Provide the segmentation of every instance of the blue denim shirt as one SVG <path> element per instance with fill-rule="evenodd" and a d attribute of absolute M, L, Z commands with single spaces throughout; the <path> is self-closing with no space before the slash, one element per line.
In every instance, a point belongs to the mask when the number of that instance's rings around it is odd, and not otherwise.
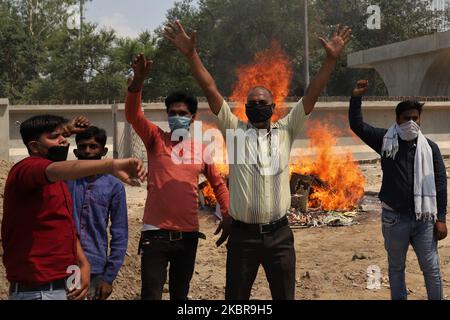
<path fill-rule="evenodd" d="M 111 175 L 98 175 L 98 176 L 69 181 L 67 183 L 73 202 L 73 214 L 75 223 L 80 239 L 80 243 L 88 260 L 91 265 L 91 274 L 100 275 L 103 280 L 111 284 L 116 277 L 124 261 L 127 247 L 128 237 L 128 226 L 126 196 L 124 187 L 120 180 Z M 111 222 L 110 229 L 111 238 L 109 244 L 110 248 L 110 252 L 108 257 L 108 234 L 107 230 L 109 221 Z"/>

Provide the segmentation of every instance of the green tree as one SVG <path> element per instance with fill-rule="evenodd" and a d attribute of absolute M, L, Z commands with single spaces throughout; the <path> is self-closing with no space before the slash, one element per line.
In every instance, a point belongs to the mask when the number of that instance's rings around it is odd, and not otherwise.
<path fill-rule="evenodd" d="M 25 26 L 22 22 L 18 10 L 6 1 L 0 1 L 0 15 L 2 18 L 0 25 L 0 96 L 10 98 L 12 102 L 16 101 L 21 98 L 26 83 L 38 75 L 38 64 L 40 53 L 40 49 L 36 42 L 32 41 L 28 34 Z"/>
<path fill-rule="evenodd" d="M 155 52 L 150 57 L 154 61 L 150 75 L 145 84 L 143 94 L 145 99 L 153 99 L 167 96 L 171 91 L 182 90 L 198 95 L 202 94 L 194 79 L 191 75 L 190 70 L 183 57 L 180 56 L 175 48 L 167 41 L 163 38 L 163 31 L 164 25 L 168 22 L 173 21 L 177 19 L 181 21 L 189 28 L 195 28 L 198 24 L 198 11 L 193 4 L 193 0 L 183 0 L 183 1 L 175 3 L 174 7 L 168 10 L 165 23 L 155 31 L 157 39 Z"/>

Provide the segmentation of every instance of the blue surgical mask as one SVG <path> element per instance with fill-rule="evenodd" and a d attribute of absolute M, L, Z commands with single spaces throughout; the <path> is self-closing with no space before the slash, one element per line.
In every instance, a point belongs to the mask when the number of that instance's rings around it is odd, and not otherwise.
<path fill-rule="evenodd" d="M 171 131 L 174 131 L 178 129 L 182 129 L 189 130 L 190 124 L 192 119 L 191 117 L 181 116 L 169 116 L 168 118 L 169 126 Z"/>

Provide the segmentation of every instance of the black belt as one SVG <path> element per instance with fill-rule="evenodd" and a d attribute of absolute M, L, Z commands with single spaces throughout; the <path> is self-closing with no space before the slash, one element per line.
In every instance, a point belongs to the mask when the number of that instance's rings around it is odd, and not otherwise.
<path fill-rule="evenodd" d="M 55 281 L 40 285 L 36 286 L 27 286 L 16 282 L 12 282 L 10 285 L 10 294 L 14 293 L 29 292 L 47 291 L 58 290 L 66 290 L 66 278 L 63 278 L 65 279 L 55 280 Z"/>
<path fill-rule="evenodd" d="M 284 216 L 284 217 L 278 220 L 265 224 L 251 224 L 245 223 L 241 221 L 235 220 L 233 218 L 232 225 L 242 229 L 246 229 L 246 230 L 255 232 L 261 234 L 266 234 L 271 233 L 289 224 L 287 216 Z"/>
<path fill-rule="evenodd" d="M 185 239 L 196 239 L 200 238 L 202 239 L 206 239 L 206 237 L 203 233 L 199 232 L 181 232 L 175 231 L 165 230 L 159 229 L 161 230 L 150 230 L 142 232 L 138 248 L 138 254 L 140 254 L 142 244 L 145 244 L 146 240 L 155 239 L 162 240 L 175 241 L 179 241 Z"/>

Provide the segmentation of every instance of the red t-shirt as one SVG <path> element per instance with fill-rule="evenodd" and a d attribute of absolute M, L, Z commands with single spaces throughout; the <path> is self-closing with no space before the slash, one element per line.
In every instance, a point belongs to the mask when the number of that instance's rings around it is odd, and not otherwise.
<path fill-rule="evenodd" d="M 204 174 L 210 183 L 219 204 L 224 217 L 228 216 L 229 200 L 229 192 L 215 165 L 209 161 L 205 161 L 204 153 L 195 151 L 205 149 L 202 144 L 193 140 L 189 140 L 179 143 L 171 140 L 171 133 L 164 131 L 146 118 L 141 108 L 141 93 L 128 92 L 125 111 L 126 117 L 142 140 L 146 147 L 148 162 L 148 195 L 145 207 L 143 222 L 163 229 L 190 232 L 199 230 L 198 213 L 198 179 L 200 174 Z M 172 158 L 175 149 L 175 154 L 180 155 L 187 163 L 176 164 Z"/>
<path fill-rule="evenodd" d="M 62 180 L 54 183 L 49 182 L 45 173 L 46 169 L 52 162 L 46 159 L 38 157 L 29 157 L 14 165 L 10 171 L 6 182 L 4 196 L 4 214 L 1 231 L 2 235 L 2 242 L 4 251 L 3 260 L 6 269 L 7 279 L 11 282 L 18 282 L 25 285 L 38 285 L 61 279 L 69 275 L 66 272 L 68 266 L 77 264 L 77 252 L 76 233 L 72 215 L 72 202 L 66 185 Z"/>

